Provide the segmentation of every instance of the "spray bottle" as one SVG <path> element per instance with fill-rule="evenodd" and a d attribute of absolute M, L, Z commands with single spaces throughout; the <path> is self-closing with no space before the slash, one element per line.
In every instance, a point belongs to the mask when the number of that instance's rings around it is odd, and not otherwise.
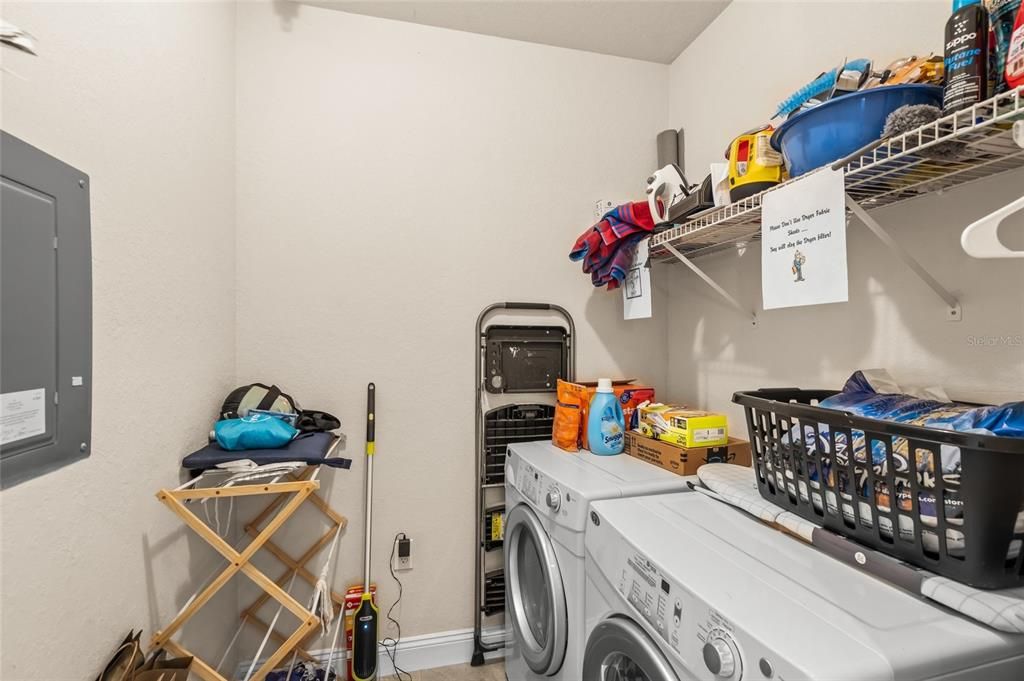
<path fill-rule="evenodd" d="M 1024 2 L 1018 10 L 1007 53 L 1005 75 L 1006 83 L 1012 88 L 1024 86 Z"/>
<path fill-rule="evenodd" d="M 988 0 L 989 21 L 993 31 L 994 41 L 991 45 L 992 57 L 994 64 L 994 89 L 992 95 L 1003 93 L 1009 90 L 1009 86 L 1005 77 L 1009 64 L 1008 54 L 1017 16 L 1022 5 L 1021 0 Z"/>

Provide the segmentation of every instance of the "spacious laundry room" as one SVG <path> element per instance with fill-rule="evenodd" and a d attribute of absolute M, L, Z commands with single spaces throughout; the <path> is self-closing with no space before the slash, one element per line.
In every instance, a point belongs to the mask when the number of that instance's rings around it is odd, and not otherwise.
<path fill-rule="evenodd" d="M 1024 677 L 1024 11 L 1021 0 L 81 0 L 5 0 L 0 11 L 0 671 L 2 681 L 1016 681 Z"/>

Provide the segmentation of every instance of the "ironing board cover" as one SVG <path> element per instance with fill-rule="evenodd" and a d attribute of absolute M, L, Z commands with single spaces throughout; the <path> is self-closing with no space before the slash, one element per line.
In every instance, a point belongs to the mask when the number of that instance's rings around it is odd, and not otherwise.
<path fill-rule="evenodd" d="M 990 591 L 980 590 L 908 565 L 907 568 L 922 575 L 920 594 L 927 598 L 997 630 L 1010 633 L 1024 633 L 1024 587 Z M 706 464 L 697 470 L 699 480 L 723 501 L 743 510 L 764 522 L 778 524 L 811 543 L 813 531 L 828 531 L 763 499 L 758 490 L 753 469 L 732 464 Z"/>
<path fill-rule="evenodd" d="M 251 460 L 258 465 L 294 461 L 300 461 L 310 465 L 326 465 L 349 470 L 352 462 L 349 458 L 329 457 L 337 436 L 330 433 L 320 432 L 301 436 L 293 440 L 287 445 L 281 448 L 234 451 L 225 450 L 214 442 L 186 456 L 181 463 L 183 468 L 199 471 L 213 468 L 218 465 L 243 459 Z"/>

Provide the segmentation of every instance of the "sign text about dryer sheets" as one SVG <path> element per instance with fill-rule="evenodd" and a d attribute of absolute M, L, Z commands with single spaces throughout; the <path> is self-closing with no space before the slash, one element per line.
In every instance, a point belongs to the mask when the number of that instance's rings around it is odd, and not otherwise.
<path fill-rule="evenodd" d="M 848 283 L 844 178 L 842 172 L 825 169 L 806 176 L 765 194 L 762 201 L 762 285 L 764 310 L 829 303 L 846 302 L 848 298 Z"/>

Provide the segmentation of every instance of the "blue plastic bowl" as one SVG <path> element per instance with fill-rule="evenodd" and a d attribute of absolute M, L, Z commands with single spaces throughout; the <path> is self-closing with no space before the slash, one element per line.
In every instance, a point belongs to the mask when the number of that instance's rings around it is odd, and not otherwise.
<path fill-rule="evenodd" d="M 772 147 L 782 152 L 790 177 L 796 177 L 845 157 L 881 137 L 886 119 L 890 113 L 904 105 L 930 104 L 942 108 L 943 87 L 921 84 L 910 84 L 879 87 L 843 95 L 793 116 L 775 131 L 771 139 Z"/>

